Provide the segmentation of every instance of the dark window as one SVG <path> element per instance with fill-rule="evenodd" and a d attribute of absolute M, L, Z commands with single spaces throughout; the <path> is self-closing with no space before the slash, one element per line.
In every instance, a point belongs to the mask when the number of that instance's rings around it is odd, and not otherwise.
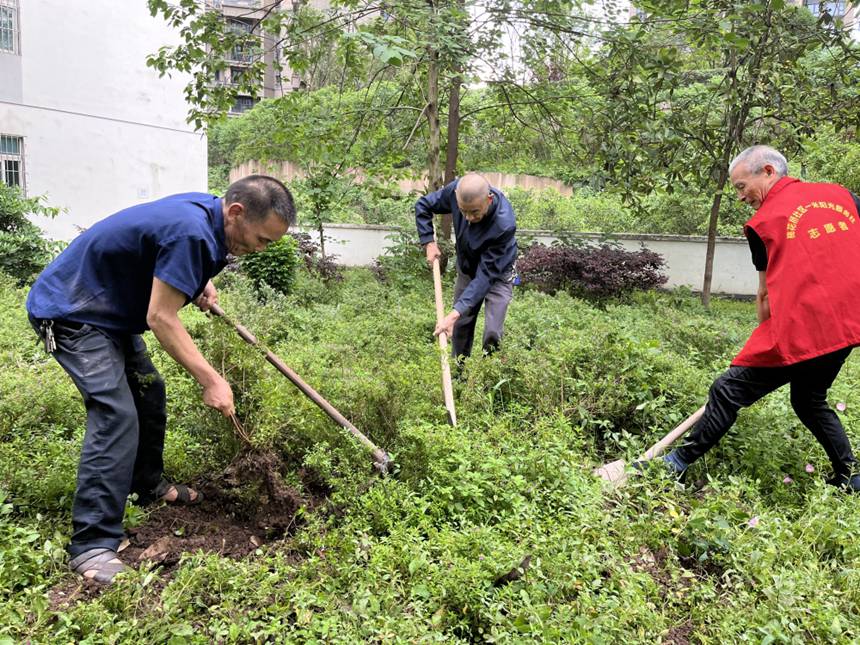
<path fill-rule="evenodd" d="M 256 102 L 252 97 L 242 96 L 237 97 L 233 107 L 231 111 L 233 113 L 242 113 L 247 111 L 253 108 Z"/>
<path fill-rule="evenodd" d="M 248 63 L 253 62 L 254 49 L 251 43 L 247 41 L 244 37 L 253 32 L 253 24 L 246 21 L 231 18 L 228 22 L 228 29 L 232 32 L 243 38 L 243 42 L 238 43 L 233 46 L 230 58 L 231 61 Z"/>
<path fill-rule="evenodd" d="M 24 188 L 23 179 L 23 141 L 21 137 L 6 135 L 0 135 L 0 173 L 3 183 L 9 186 L 16 186 Z"/>

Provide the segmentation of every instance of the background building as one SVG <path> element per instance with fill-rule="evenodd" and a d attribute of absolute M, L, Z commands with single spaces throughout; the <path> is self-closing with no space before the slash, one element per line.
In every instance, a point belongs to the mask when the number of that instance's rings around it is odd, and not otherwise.
<path fill-rule="evenodd" d="M 206 6 L 211 10 L 219 12 L 227 22 L 229 29 L 244 33 L 253 33 L 259 36 L 259 50 L 253 51 L 240 47 L 234 48 L 228 60 L 229 68 L 214 78 L 215 82 L 224 85 L 234 85 L 236 81 L 252 63 L 262 56 L 266 69 L 262 87 L 260 87 L 256 99 L 248 94 L 239 94 L 229 114 L 240 114 L 251 109 L 258 100 L 265 98 L 276 98 L 301 87 L 302 78 L 292 71 L 283 59 L 279 42 L 279 34 L 266 33 L 261 27 L 261 21 L 272 12 L 282 12 L 293 11 L 300 5 L 323 11 L 329 8 L 330 0 L 206 0 Z"/>
<path fill-rule="evenodd" d="M 860 40 L 860 3 L 841 0 L 835 1 L 803 0 L 790 0 L 793 4 L 806 6 L 815 17 L 820 17 L 825 11 L 833 18 L 842 20 L 846 28 L 850 30 L 852 37 L 856 40 Z"/>
<path fill-rule="evenodd" d="M 179 44 L 179 32 L 149 14 L 144 0 L 88 0 L 82 3 L 65 0 L 0 0 L 0 162 L 3 182 L 21 186 L 28 196 L 46 195 L 50 205 L 68 209 L 55 220 L 36 221 L 52 238 L 71 239 L 81 229 L 124 207 L 177 192 L 207 190 L 206 139 L 185 122 L 187 111 L 183 90 L 188 79 L 180 74 L 162 78 L 146 65 L 146 57 L 164 45 Z"/>

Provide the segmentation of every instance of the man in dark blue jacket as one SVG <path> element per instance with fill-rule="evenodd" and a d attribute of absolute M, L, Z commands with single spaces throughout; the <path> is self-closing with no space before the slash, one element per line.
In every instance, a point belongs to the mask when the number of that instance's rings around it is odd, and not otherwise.
<path fill-rule="evenodd" d="M 133 491 L 144 502 L 160 499 L 173 503 L 196 503 L 202 498 L 195 490 L 163 479 L 163 451 L 166 419 L 164 382 L 150 359 L 141 334 L 149 328 L 167 353 L 187 370 L 203 388 L 203 402 L 228 417 L 235 413 L 230 384 L 206 361 L 177 315 L 180 309 L 191 301 L 205 311 L 218 300 L 211 278 L 227 265 L 227 254 L 240 255 L 261 250 L 284 235 L 295 219 L 295 206 L 289 190 L 275 178 L 254 175 L 230 184 L 224 198 L 202 193 L 181 194 L 126 209 L 98 222 L 75 239 L 37 278 L 27 298 L 27 308 L 31 322 L 48 350 L 71 377 L 83 398 L 88 415 L 72 512 L 73 534 L 68 548 L 72 570 L 104 584 L 125 568 L 116 553 L 123 535 L 122 521 L 127 497 Z"/>
<path fill-rule="evenodd" d="M 428 264 L 442 255 L 435 241 L 432 214 L 452 213 L 456 239 L 457 271 L 453 310 L 436 326 L 435 335 L 444 333 L 452 339 L 452 351 L 455 357 L 468 356 L 471 352 L 477 315 L 481 306 L 485 302 L 485 325 L 483 337 L 483 350 L 490 352 L 497 348 L 502 336 L 505 316 L 512 297 L 517 252 L 515 215 L 511 204 L 499 190 L 491 187 L 484 177 L 476 173 L 469 173 L 439 190 L 419 199 L 416 205 L 416 222 L 420 242 L 424 246 Z"/>

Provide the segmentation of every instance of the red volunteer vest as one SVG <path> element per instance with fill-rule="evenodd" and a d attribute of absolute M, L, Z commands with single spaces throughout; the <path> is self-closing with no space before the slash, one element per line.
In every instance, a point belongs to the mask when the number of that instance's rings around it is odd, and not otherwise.
<path fill-rule="evenodd" d="M 785 366 L 826 354 L 850 346 L 860 345 L 860 216 L 849 191 L 836 184 L 806 183 L 784 176 L 771 189 L 760 207 L 746 225 L 757 233 L 766 247 L 768 260 L 766 275 L 770 317 L 756 328 L 731 365 L 767 367 Z"/>

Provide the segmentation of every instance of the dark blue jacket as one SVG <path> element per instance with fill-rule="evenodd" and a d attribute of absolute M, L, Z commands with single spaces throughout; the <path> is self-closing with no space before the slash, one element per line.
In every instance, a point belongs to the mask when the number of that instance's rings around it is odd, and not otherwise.
<path fill-rule="evenodd" d="M 453 307 L 462 315 L 480 305 L 494 282 L 511 280 L 517 253 L 515 214 L 509 200 L 498 190 L 492 187 L 493 202 L 484 218 L 479 222 L 471 224 L 464 218 L 456 202 L 455 190 L 459 180 L 455 180 L 441 189 L 419 199 L 416 204 L 416 223 L 420 241 L 423 245 L 434 240 L 433 214 L 452 213 L 456 240 L 457 267 L 459 271 L 473 279 Z"/>

